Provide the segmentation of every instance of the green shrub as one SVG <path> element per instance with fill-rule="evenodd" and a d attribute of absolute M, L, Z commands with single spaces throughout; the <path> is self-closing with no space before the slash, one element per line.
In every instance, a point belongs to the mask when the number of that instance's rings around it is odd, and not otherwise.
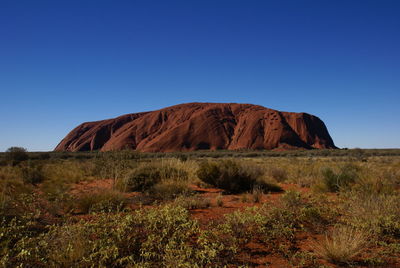
<path fill-rule="evenodd" d="M 368 176 L 363 176 L 362 178 L 358 179 L 356 184 L 352 187 L 355 191 L 373 195 L 376 194 L 378 195 L 383 194 L 389 194 L 387 195 L 395 194 L 398 188 L 396 184 L 392 179 L 393 173 L 389 174 L 391 175 L 386 174 L 385 173 L 386 177 L 376 176 L 376 174 L 372 174 Z"/>
<path fill-rule="evenodd" d="M 66 183 L 77 183 L 82 181 L 86 181 L 96 179 L 93 176 L 92 171 L 93 167 L 93 163 L 89 161 L 79 161 L 71 159 L 66 160 L 48 161 L 43 164 L 43 171 L 47 180 L 58 181 L 62 181 Z"/>
<path fill-rule="evenodd" d="M 25 183 L 33 184 L 34 185 L 43 182 L 45 178 L 45 175 L 43 171 L 43 166 L 40 164 L 29 161 L 27 164 L 20 166 L 22 179 Z"/>
<path fill-rule="evenodd" d="M 66 199 L 69 199 L 70 195 L 69 191 L 71 187 L 70 184 L 63 180 L 51 179 L 47 179 L 49 180 L 46 180 L 41 184 L 40 189 L 43 193 L 43 197 L 47 200 L 53 203 L 61 202 Z"/>
<path fill-rule="evenodd" d="M 278 182 L 283 182 L 287 180 L 288 176 L 288 174 L 286 170 L 282 168 L 273 167 L 269 172 L 271 177 L 277 181 Z"/>
<path fill-rule="evenodd" d="M 157 199 L 159 199 L 168 200 L 173 199 L 179 196 L 187 196 L 193 193 L 193 192 L 189 187 L 187 182 L 183 181 L 174 180 L 170 179 L 171 180 L 164 180 L 156 184 L 149 189 L 149 194 L 150 194 Z"/>
<path fill-rule="evenodd" d="M 23 217 L 19 217 L 5 218 L 0 215 L 0 267 L 17 267 L 16 262 L 17 262 L 16 258 L 21 252 L 17 245 L 18 244 L 30 238 L 31 237 L 35 237 L 41 230 L 37 226 L 33 220 L 31 216 L 27 215 Z M 21 266 L 22 267 L 28 267 L 26 266 Z"/>
<path fill-rule="evenodd" d="M 378 194 L 372 194 L 364 192 L 355 192 L 353 191 L 344 195 L 345 202 L 342 208 L 345 215 L 343 218 L 346 224 L 353 226 L 357 228 L 367 230 L 373 234 L 382 238 L 385 236 L 400 238 L 400 196 L 396 195 Z"/>
<path fill-rule="evenodd" d="M 191 219 L 188 213 L 184 208 L 177 206 L 165 206 L 148 209 L 143 209 L 126 215 L 120 214 L 99 214 L 91 221 L 71 223 L 61 226 L 52 226 L 49 231 L 36 236 L 19 239 L 13 246 L 12 251 L 8 251 L 7 263 L 9 267 L 141 267 L 211 267 L 217 266 L 219 252 L 225 247 L 221 244 L 209 239 L 209 235 L 200 229 L 197 222 Z"/>
<path fill-rule="evenodd" d="M 127 201 L 125 196 L 120 192 L 113 190 L 105 190 L 103 191 L 86 193 L 82 194 L 75 199 L 74 203 L 77 210 L 82 213 L 86 214 L 92 212 L 98 212 L 105 211 L 103 212 L 117 211 L 121 209 L 125 206 Z"/>
<path fill-rule="evenodd" d="M 51 158 L 51 157 L 50 153 L 46 152 L 41 152 L 43 153 L 39 153 L 38 158 L 38 159 L 43 160 L 47 160 Z"/>
<path fill-rule="evenodd" d="M 222 175 L 221 168 L 219 164 L 215 162 L 204 162 L 202 163 L 201 163 L 197 172 L 197 175 L 199 179 L 208 184 L 216 186 L 217 183 L 219 179 Z"/>
<path fill-rule="evenodd" d="M 117 181 L 115 185 L 117 189 L 128 191 L 143 191 L 149 189 L 156 184 L 161 181 L 160 171 L 149 166 L 139 167 L 139 168 L 135 169 L 129 173 L 122 179 Z"/>
<path fill-rule="evenodd" d="M 292 190 L 288 190 L 281 198 L 283 203 L 286 207 L 292 208 L 296 208 L 300 207 L 305 204 L 302 201 L 301 197 L 301 193 L 297 191 Z"/>
<path fill-rule="evenodd" d="M 150 189 L 157 184 L 164 180 L 172 179 L 177 180 L 188 180 L 188 175 L 186 171 L 169 165 L 166 165 L 151 163 L 142 165 L 133 170 L 129 173 L 122 179 L 116 181 L 116 188 L 120 190 L 127 191 L 146 191 Z"/>
<path fill-rule="evenodd" d="M 300 192 L 293 190 L 288 190 L 281 198 L 281 202 L 283 206 L 283 210 L 287 210 L 296 215 L 295 219 L 300 226 L 305 227 L 310 227 L 309 230 L 314 231 L 318 227 L 323 227 L 331 221 L 336 217 L 336 211 L 331 207 L 327 206 L 327 200 L 317 199 L 313 197 L 309 196 L 303 196 Z"/>
<path fill-rule="evenodd" d="M 16 165 L 23 161 L 30 159 L 26 149 L 21 147 L 11 147 L 7 149 L 5 153 L 5 160 L 12 165 Z"/>
<path fill-rule="evenodd" d="M 197 173 L 198 178 L 204 182 L 232 193 L 240 193 L 250 191 L 255 188 L 261 189 L 264 191 L 277 191 L 281 190 L 279 186 L 267 183 L 261 180 L 263 174 L 263 170 L 257 166 L 243 163 L 239 161 L 229 160 L 221 160 L 223 161 L 207 162 L 201 163 Z"/>
<path fill-rule="evenodd" d="M 239 210 L 224 216 L 224 222 L 218 226 L 221 231 L 234 239 L 236 244 L 245 244 L 249 242 L 252 237 L 256 236 L 262 239 L 265 235 L 264 230 L 264 226 L 267 220 L 266 215 L 262 213 L 260 209 L 256 208 L 247 208 L 243 211 L 239 211 Z"/>
<path fill-rule="evenodd" d="M 269 251 L 282 251 L 287 253 L 288 250 L 294 246 L 295 231 L 301 229 L 300 221 L 297 213 L 289 210 L 280 208 L 272 209 L 271 210 L 264 206 L 260 208 L 255 207 L 240 211 L 239 210 L 225 216 L 225 221 L 218 226 L 222 237 L 227 236 L 230 240 L 228 244 L 232 244 L 237 248 L 241 248 L 254 239 L 260 243 L 262 243 L 267 247 Z M 275 242 L 279 239 L 279 243 Z"/>
<path fill-rule="evenodd" d="M 123 178 L 131 169 L 137 167 L 137 158 L 139 158 L 138 153 L 130 150 L 123 150 L 121 151 L 99 152 L 95 155 L 93 163 L 93 167 L 91 171 L 93 176 L 100 178 L 110 178 L 116 180 Z"/>
<path fill-rule="evenodd" d="M 0 170 L 0 218 L 3 217 L 10 218 L 15 217 L 19 217 L 23 215 L 28 212 L 32 212 L 33 210 L 31 201 L 32 193 L 32 186 L 24 183 L 19 175 L 16 167 L 6 167 Z"/>
<path fill-rule="evenodd" d="M 234 244 L 239 248 L 253 239 L 263 242 L 271 250 L 287 254 L 289 249 L 294 246 L 295 238 L 295 232 L 301 230 L 314 230 L 318 227 L 325 227 L 328 221 L 331 211 L 327 211 L 319 204 L 302 199 L 300 193 L 294 191 L 290 191 L 282 197 L 280 206 L 272 207 L 265 204 L 259 207 L 248 208 L 242 211 L 238 210 L 230 214 L 225 215 L 225 221 L 218 227 L 224 234 L 232 238 Z M 275 242 L 279 239 L 279 243 Z"/>
<path fill-rule="evenodd" d="M 356 181 L 359 177 L 359 168 L 356 166 L 351 164 L 347 164 L 343 166 L 342 166 L 338 172 L 336 172 L 332 169 L 330 168 L 326 168 L 322 170 L 323 179 L 323 183 L 326 189 L 331 192 L 336 192 L 343 188 L 347 188 Z"/>

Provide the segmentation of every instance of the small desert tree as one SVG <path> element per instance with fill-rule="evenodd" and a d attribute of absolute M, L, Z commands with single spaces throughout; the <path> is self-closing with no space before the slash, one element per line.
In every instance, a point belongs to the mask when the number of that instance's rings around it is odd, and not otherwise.
<path fill-rule="evenodd" d="M 25 148 L 21 147 L 11 147 L 7 149 L 5 153 L 5 157 L 6 161 L 12 165 L 16 165 L 21 162 L 27 160 L 29 157 Z"/>

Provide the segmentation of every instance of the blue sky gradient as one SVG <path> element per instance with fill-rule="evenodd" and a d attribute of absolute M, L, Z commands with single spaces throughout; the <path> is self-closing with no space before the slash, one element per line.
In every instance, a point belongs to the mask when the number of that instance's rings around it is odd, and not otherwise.
<path fill-rule="evenodd" d="M 82 122 L 105 119 L 128 113 L 153 110 L 185 102 L 232 102 L 257 104 L 284 111 L 305 112 L 317 115 L 325 122 L 336 145 L 340 147 L 383 148 L 400 148 L 400 1 L 341 0 L 337 1 L 306 0 L 258 1 L 217 0 L 189 1 L 88 1 L 38 1 L 1 0 L 0 6 L 0 152 L 11 146 L 24 146 L 30 151 L 51 151 L 69 131 Z"/>

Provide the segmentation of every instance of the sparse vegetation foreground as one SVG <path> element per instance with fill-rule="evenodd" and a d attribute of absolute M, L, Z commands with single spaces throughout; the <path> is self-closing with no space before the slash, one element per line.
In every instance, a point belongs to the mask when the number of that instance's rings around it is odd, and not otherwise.
<path fill-rule="evenodd" d="M 0 267 L 400 267 L 400 150 L 336 150 L 280 152 L 254 151 L 232 152 L 228 151 L 154 154 L 128 151 L 79 153 L 30 153 L 19 147 L 13 147 L 0 155 Z"/>

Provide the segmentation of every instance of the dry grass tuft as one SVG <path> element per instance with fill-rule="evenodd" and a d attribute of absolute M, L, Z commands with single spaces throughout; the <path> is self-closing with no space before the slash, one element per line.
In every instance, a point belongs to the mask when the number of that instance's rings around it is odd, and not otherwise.
<path fill-rule="evenodd" d="M 218 207 L 222 207 L 224 204 L 222 197 L 222 196 L 220 193 L 216 198 L 216 204 Z"/>
<path fill-rule="evenodd" d="M 314 248 L 315 252 L 320 256 L 325 259 L 333 263 L 338 264 L 342 264 L 350 262 L 355 259 L 353 258 L 367 248 L 370 235 L 364 231 L 351 227 L 345 226 L 341 226 L 335 228 L 331 233 L 326 235 L 324 241 L 315 243 Z"/>
<path fill-rule="evenodd" d="M 252 191 L 252 198 L 254 203 L 260 203 L 262 198 L 263 193 L 262 189 L 261 189 L 257 187 L 255 187 Z"/>
<path fill-rule="evenodd" d="M 173 203 L 174 205 L 183 207 L 184 208 L 189 210 L 194 209 L 205 209 L 210 207 L 211 206 L 211 202 L 210 199 L 198 196 L 184 197 L 186 196 L 181 196 L 177 198 L 176 198 Z"/>

